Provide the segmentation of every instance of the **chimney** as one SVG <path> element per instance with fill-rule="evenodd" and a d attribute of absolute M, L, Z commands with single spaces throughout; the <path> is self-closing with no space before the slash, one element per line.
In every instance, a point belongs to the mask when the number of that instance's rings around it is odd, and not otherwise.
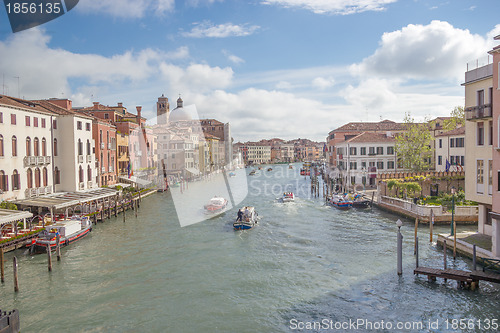
<path fill-rule="evenodd" d="M 142 106 L 136 106 L 137 112 L 137 122 L 140 126 L 141 122 L 141 114 Z"/>
<path fill-rule="evenodd" d="M 119 102 L 117 103 L 118 107 L 122 108 L 123 107 L 123 103 L 121 102 Z"/>
<path fill-rule="evenodd" d="M 93 108 L 94 110 L 98 110 L 99 108 L 99 102 L 93 102 Z"/>

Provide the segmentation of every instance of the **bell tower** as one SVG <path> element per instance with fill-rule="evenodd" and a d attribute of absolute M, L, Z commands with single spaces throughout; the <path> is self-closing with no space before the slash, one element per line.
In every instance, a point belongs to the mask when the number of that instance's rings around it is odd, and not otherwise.
<path fill-rule="evenodd" d="M 157 107 L 157 123 L 161 125 L 165 125 L 168 124 L 169 112 L 170 112 L 168 98 L 163 95 L 165 94 L 162 94 L 162 96 L 158 98 Z"/>

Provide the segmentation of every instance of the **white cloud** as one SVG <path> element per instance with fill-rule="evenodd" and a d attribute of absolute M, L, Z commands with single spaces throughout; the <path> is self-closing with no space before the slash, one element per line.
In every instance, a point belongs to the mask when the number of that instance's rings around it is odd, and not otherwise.
<path fill-rule="evenodd" d="M 224 68 L 216 67 L 211 67 L 205 64 L 191 64 L 185 69 L 175 65 L 166 63 L 161 63 L 159 67 L 160 72 L 163 79 L 166 80 L 170 87 L 177 89 L 180 93 L 189 92 L 205 92 L 213 90 L 226 88 L 231 84 L 233 76 L 233 70 L 229 67 Z"/>
<path fill-rule="evenodd" d="M 140 18 L 145 16 L 147 12 L 154 11 L 158 16 L 174 10 L 175 0 L 99 0 L 80 0 L 77 9 L 88 13 L 104 13 L 115 17 L 128 18 Z"/>
<path fill-rule="evenodd" d="M 493 40 L 471 33 L 467 30 L 456 28 L 447 22 L 439 21 L 433 21 L 427 25 L 419 25 L 411 24 L 399 30 L 383 34 L 379 47 L 374 54 L 364 59 L 361 63 L 352 66 L 353 73 L 364 75 L 376 75 L 386 77 L 395 77 L 407 79 L 444 80 L 453 79 L 456 83 L 464 79 L 465 65 L 468 61 L 484 56 L 493 45 Z M 499 25 L 495 28 L 500 30 Z"/>
<path fill-rule="evenodd" d="M 235 64 L 241 64 L 245 62 L 245 60 L 233 54 L 226 50 L 222 50 L 222 53 L 226 56 L 228 60 Z"/>
<path fill-rule="evenodd" d="M 306 9 L 318 14 L 336 14 L 345 15 L 358 13 L 368 11 L 380 11 L 385 9 L 384 5 L 396 2 L 399 0 L 263 0 L 261 3 L 271 5 L 277 5 L 289 8 L 297 7 Z"/>
<path fill-rule="evenodd" d="M 391 90 L 390 84 L 387 80 L 370 79 L 363 81 L 357 88 L 350 85 L 346 88 L 341 93 L 348 102 L 363 109 L 380 109 L 386 107 L 390 104 L 394 103 L 397 99 L 395 94 Z"/>
<path fill-rule="evenodd" d="M 244 25 L 235 25 L 231 23 L 228 23 L 216 25 L 209 21 L 204 21 L 200 23 L 194 23 L 194 26 L 190 32 L 182 32 L 181 34 L 186 37 L 199 38 L 209 37 L 214 38 L 222 38 L 231 37 L 248 36 L 254 33 L 260 29 L 260 27 L 255 25 L 254 26 Z"/>
<path fill-rule="evenodd" d="M 321 77 L 317 77 L 312 80 L 312 86 L 321 90 L 324 90 L 331 87 L 335 84 L 335 80 L 331 77 L 325 78 Z"/>

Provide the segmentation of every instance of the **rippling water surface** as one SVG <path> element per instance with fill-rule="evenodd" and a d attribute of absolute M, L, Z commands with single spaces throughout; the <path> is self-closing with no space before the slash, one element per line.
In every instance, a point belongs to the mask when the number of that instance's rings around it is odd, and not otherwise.
<path fill-rule="evenodd" d="M 310 181 L 298 175 L 298 164 L 293 171 L 286 166 L 275 166 L 272 172 L 261 170 L 258 175 L 248 178 L 248 195 L 242 204 L 255 206 L 261 218 L 259 226 L 250 231 L 236 232 L 231 228 L 238 208 L 233 208 L 220 216 L 182 228 L 176 218 L 174 205 L 169 193 L 156 194 L 143 200 L 137 219 L 130 211 L 124 224 L 121 215 L 96 225 L 90 236 L 62 250 L 62 262 L 54 262 L 53 272 L 47 272 L 46 255 L 30 256 L 20 250 L 6 254 L 6 283 L 0 285 L 0 309 L 20 309 L 22 332 L 257 332 L 330 331 L 327 326 L 306 327 L 315 323 L 340 323 L 362 320 L 378 323 L 422 323 L 424 332 L 429 330 L 428 322 L 439 324 L 430 331 L 455 331 L 445 323 L 454 319 L 475 319 L 476 332 L 478 320 L 500 319 L 500 288 L 496 284 L 482 283 L 479 291 L 457 290 L 455 282 L 429 284 L 426 279 L 413 277 L 413 223 L 407 220 L 402 228 L 404 239 L 404 274 L 399 278 L 396 273 L 396 216 L 375 209 L 342 211 L 324 205 L 322 198 L 311 198 L 309 194 Z M 428 226 L 420 226 L 420 265 L 442 268 L 442 251 L 429 242 Z M 14 294 L 12 279 L 12 255 L 18 256 L 20 293 Z M 294 203 L 277 203 L 276 198 L 285 190 L 293 190 L 298 197 Z M 455 261 L 449 258 L 448 266 L 460 269 L 471 269 L 470 260 L 459 258 Z M 435 232 L 446 232 L 448 227 L 436 227 Z M 190 185 L 188 191 L 197 191 L 197 183 Z M 359 326 L 355 331 L 363 331 L 366 327 Z M 421 331 L 417 327 L 405 331 Z"/>

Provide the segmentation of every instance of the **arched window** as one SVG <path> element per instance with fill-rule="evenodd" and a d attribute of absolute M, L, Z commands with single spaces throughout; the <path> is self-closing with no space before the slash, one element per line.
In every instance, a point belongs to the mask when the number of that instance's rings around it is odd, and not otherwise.
<path fill-rule="evenodd" d="M 80 164 L 79 171 L 79 181 L 80 183 L 84 182 L 84 174 L 82 166 Z"/>
<path fill-rule="evenodd" d="M 87 149 L 86 149 L 87 151 L 87 155 L 91 155 L 91 145 L 89 140 L 87 140 Z"/>
<path fill-rule="evenodd" d="M 13 157 L 17 156 L 17 138 L 18 137 L 14 136 L 12 138 L 12 155 Z"/>
<path fill-rule="evenodd" d="M 90 166 L 90 164 L 87 168 L 87 177 L 88 181 L 92 181 L 92 170 Z"/>
<path fill-rule="evenodd" d="M 34 156 L 38 156 L 40 155 L 39 152 L 40 152 L 39 149 L 39 140 L 36 136 L 34 139 Z"/>
<path fill-rule="evenodd" d="M 58 155 L 58 152 L 57 139 L 54 139 L 53 150 L 53 155 L 56 156 Z"/>
<path fill-rule="evenodd" d="M 0 170 L 0 190 L 4 191 L 8 191 L 8 177 L 3 170 Z"/>
<path fill-rule="evenodd" d="M 13 171 L 12 180 L 12 190 L 19 190 L 20 188 L 20 179 L 18 171 L 16 169 Z"/>
<path fill-rule="evenodd" d="M 0 133 L 0 156 L 2 156 L 3 158 L 4 154 L 4 142 L 3 137 Z"/>
<path fill-rule="evenodd" d="M 33 170 L 29 169 L 27 171 L 27 182 L 28 188 L 32 188 L 33 186 L 33 176 L 32 171 Z"/>
<path fill-rule="evenodd" d="M 27 137 L 26 140 L 26 156 L 31 156 L 31 141 L 30 137 Z"/>
<path fill-rule="evenodd" d="M 35 186 L 36 188 L 40 187 L 41 183 L 41 175 L 40 170 L 41 169 L 37 168 L 35 170 Z"/>
<path fill-rule="evenodd" d="M 78 156 L 83 155 L 83 144 L 80 138 L 78 141 Z"/>
<path fill-rule="evenodd" d="M 44 167 L 43 170 L 43 185 L 44 187 L 48 185 L 48 172 L 46 167 Z"/>
<path fill-rule="evenodd" d="M 57 166 L 56 168 L 55 166 L 54 173 L 54 183 L 56 184 L 60 184 L 60 171 Z"/>
<path fill-rule="evenodd" d="M 44 138 L 42 138 L 42 156 L 47 156 L 47 150 L 46 139 Z"/>

